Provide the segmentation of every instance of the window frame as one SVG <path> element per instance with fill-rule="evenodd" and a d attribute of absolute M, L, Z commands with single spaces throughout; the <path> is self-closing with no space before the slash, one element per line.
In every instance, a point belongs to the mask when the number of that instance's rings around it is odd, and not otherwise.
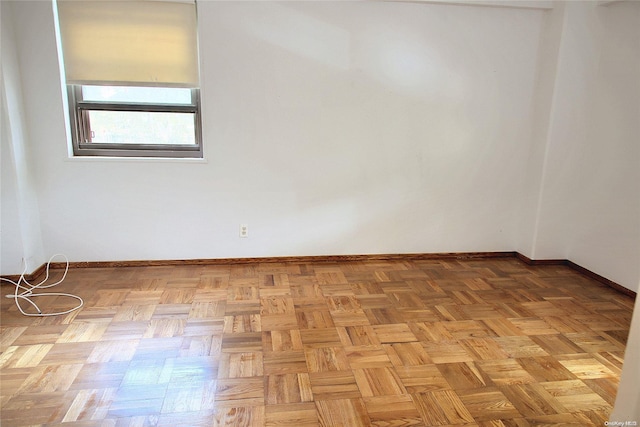
<path fill-rule="evenodd" d="M 191 104 L 171 104 L 138 102 L 134 103 L 120 102 L 84 101 L 81 84 L 67 84 L 67 91 L 70 113 L 73 156 L 122 157 L 161 158 L 203 158 L 203 150 L 201 126 L 200 88 L 191 88 Z M 176 144 L 150 144 L 128 143 L 96 143 L 90 142 L 90 132 L 89 111 L 151 112 L 190 113 L 194 115 L 194 145 Z"/>

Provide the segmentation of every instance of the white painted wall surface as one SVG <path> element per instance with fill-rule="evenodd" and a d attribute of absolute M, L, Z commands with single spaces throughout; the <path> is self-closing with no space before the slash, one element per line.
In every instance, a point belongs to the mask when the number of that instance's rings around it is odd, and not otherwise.
<path fill-rule="evenodd" d="M 0 99 L 2 116 L 0 120 L 2 128 L 0 135 L 2 140 L 0 145 L 2 192 L 0 216 L 0 272 L 18 274 L 25 270 L 30 273 L 45 262 L 41 231 L 37 189 L 34 181 L 29 133 L 21 88 L 21 73 L 13 30 L 12 13 L 12 2 L 4 1 L 0 3 L 1 31 L 1 66 L 0 85 L 2 89 Z"/>
<path fill-rule="evenodd" d="M 552 106 L 556 84 L 556 76 L 558 67 L 560 43 L 562 39 L 565 12 L 564 3 L 558 2 L 553 9 L 546 12 L 544 18 L 536 74 L 535 90 L 531 101 L 533 107 L 531 141 L 527 160 L 526 171 L 522 177 L 523 181 L 519 206 L 519 214 L 518 237 L 516 243 L 516 251 L 534 260 L 540 203 L 542 195 L 542 184 L 545 171 L 549 132 L 549 126 L 552 119 Z"/>
<path fill-rule="evenodd" d="M 530 141 L 531 105 L 543 11 L 421 4 L 295 2 L 291 3 L 199 2 L 202 73 L 203 132 L 207 162 L 123 161 L 68 159 L 51 8 L 44 2 L 23 2 L 14 12 L 25 104 L 34 147 L 44 243 L 48 253 L 64 252 L 73 260 L 164 259 L 296 255 L 513 250 L 516 236 L 518 199 Z M 250 225 L 250 238 L 238 238 L 239 223 Z"/>
<path fill-rule="evenodd" d="M 539 221 L 534 250 L 534 258 L 565 258 L 636 291 L 640 273 L 640 78 L 640 2 L 620 2 L 602 6 L 587 2 L 568 2 L 566 10 L 548 141 L 548 152 L 543 182 Z"/>
<path fill-rule="evenodd" d="M 0 119 L 2 122 L 0 129 L 0 190 L 2 197 L 0 203 L 0 219 L 1 223 L 0 232 L 0 271 L 15 272 L 20 272 L 24 268 L 20 262 L 24 252 L 20 230 L 20 220 L 18 212 L 18 193 L 15 169 L 10 151 L 11 150 L 8 133 L 7 113 L 3 101 L 0 105 Z"/>

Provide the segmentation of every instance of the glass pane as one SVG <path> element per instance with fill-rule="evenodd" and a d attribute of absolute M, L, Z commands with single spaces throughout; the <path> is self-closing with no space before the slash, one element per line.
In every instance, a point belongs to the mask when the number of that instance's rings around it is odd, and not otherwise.
<path fill-rule="evenodd" d="M 146 87 L 114 86 L 96 86 L 84 85 L 82 88 L 83 99 L 87 101 L 118 102 L 144 103 L 159 104 L 174 104 L 187 105 L 191 104 L 191 90 L 187 88 Z"/>
<path fill-rule="evenodd" d="M 88 111 L 89 120 L 93 143 L 120 144 L 162 144 L 195 145 L 194 113 L 155 112 L 107 111 Z"/>

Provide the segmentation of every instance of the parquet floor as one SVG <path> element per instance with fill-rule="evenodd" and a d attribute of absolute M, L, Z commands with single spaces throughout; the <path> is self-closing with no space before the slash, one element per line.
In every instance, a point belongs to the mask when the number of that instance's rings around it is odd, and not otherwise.
<path fill-rule="evenodd" d="M 324 263 L 273 263 L 218 266 L 150 267 L 72 270 L 57 291 L 75 293 L 86 299 L 84 308 L 66 316 L 30 319 L 19 314 L 10 299 L 1 298 L 2 322 L 0 349 L 2 426 L 335 426 L 475 426 L 479 427 L 576 426 L 603 426 L 614 402 L 634 300 L 562 266 L 531 267 L 513 258 L 477 260 L 442 260 Z M 73 302 L 60 298 L 40 303 L 50 309 L 65 307 Z M 2 286 L 3 295 L 12 291 L 11 286 Z"/>

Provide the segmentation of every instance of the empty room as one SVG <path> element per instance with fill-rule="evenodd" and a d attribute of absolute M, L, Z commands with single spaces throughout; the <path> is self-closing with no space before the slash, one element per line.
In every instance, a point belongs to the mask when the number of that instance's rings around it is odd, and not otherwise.
<path fill-rule="evenodd" d="M 470 427 L 635 426 L 640 422 L 640 315 L 633 305 L 640 285 L 640 2 L 625 0 L 562 1 L 558 0 L 225 1 L 205 0 L 0 0 L 1 35 L 0 422 L 2 426 L 136 427 L 141 426 L 466 426 Z"/>

